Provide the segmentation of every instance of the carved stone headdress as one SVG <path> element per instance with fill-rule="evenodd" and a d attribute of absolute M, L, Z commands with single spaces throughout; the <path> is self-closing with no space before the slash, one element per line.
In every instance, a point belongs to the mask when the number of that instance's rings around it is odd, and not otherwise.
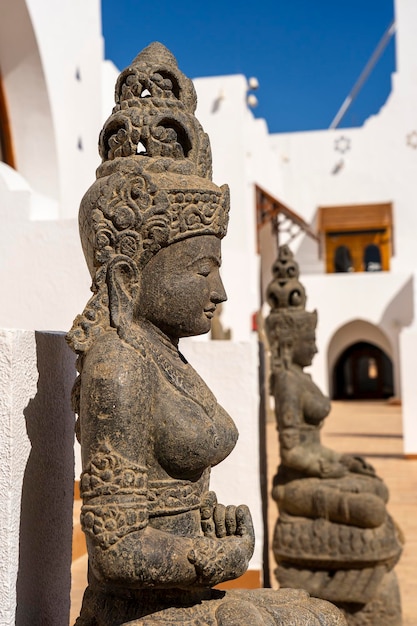
<path fill-rule="evenodd" d="M 85 256 L 93 282 L 94 296 L 89 302 L 82 316 L 78 317 L 68 338 L 75 351 L 83 352 L 90 345 L 92 332 L 98 332 L 105 322 L 102 318 L 108 305 L 105 284 L 112 266 L 123 261 L 139 271 L 161 248 L 191 236 L 211 234 L 221 238 L 226 234 L 229 206 L 229 190 L 226 184 L 219 188 L 211 181 L 212 169 L 209 139 L 194 115 L 197 99 L 192 81 L 179 71 L 175 57 L 161 43 L 152 43 L 137 56 L 129 67 L 120 74 L 115 87 L 115 106 L 100 135 L 99 150 L 103 161 L 97 170 L 97 179 L 82 199 L 79 214 L 80 235 Z"/>
<path fill-rule="evenodd" d="M 306 302 L 305 290 L 299 279 L 299 267 L 291 250 L 287 245 L 279 246 L 278 256 L 272 268 L 273 278 L 267 288 L 266 297 L 271 309 L 266 321 L 266 330 L 273 359 L 284 360 L 290 355 L 286 354 L 291 351 L 295 339 L 298 334 L 309 331 L 314 332 L 317 324 L 317 311 L 309 312 L 305 310 Z"/>

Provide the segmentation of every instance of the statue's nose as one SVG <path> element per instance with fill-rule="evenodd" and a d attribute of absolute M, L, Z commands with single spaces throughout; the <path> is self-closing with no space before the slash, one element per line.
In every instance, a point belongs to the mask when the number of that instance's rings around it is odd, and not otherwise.
<path fill-rule="evenodd" d="M 216 280 L 212 288 L 210 298 L 212 302 L 218 304 L 227 300 L 227 295 L 222 281 L 220 275 L 218 275 Z"/>

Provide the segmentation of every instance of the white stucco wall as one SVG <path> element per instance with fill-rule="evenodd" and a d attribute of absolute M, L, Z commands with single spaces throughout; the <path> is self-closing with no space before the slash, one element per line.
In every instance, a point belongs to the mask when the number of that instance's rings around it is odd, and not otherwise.
<path fill-rule="evenodd" d="M 259 308 L 260 301 L 259 286 L 259 260 L 257 254 L 256 221 L 254 187 L 255 182 L 268 187 L 268 181 L 274 180 L 274 165 L 269 158 L 267 146 L 268 139 L 267 128 L 264 120 L 256 120 L 246 103 L 247 91 L 247 79 L 241 75 L 231 76 L 200 78 L 194 80 L 198 98 L 197 116 L 205 131 L 209 134 L 213 157 L 213 179 L 218 185 L 225 183 L 229 184 L 231 195 L 231 206 L 228 233 L 222 244 L 223 265 L 222 275 L 229 300 L 223 305 L 222 320 L 226 328 L 231 327 L 233 340 L 246 342 L 251 337 L 251 317 Z"/>
<path fill-rule="evenodd" d="M 59 0 L 26 0 L 36 36 L 51 111 L 57 160 L 59 216 L 65 218 L 76 218 L 81 195 L 94 179 L 95 168 L 100 162 L 97 150 L 97 139 L 102 123 L 101 66 L 104 48 L 101 30 L 100 0 Z M 44 155 L 41 144 L 36 146 L 38 162 L 49 156 Z M 30 155 L 31 163 L 36 155 Z"/>
<path fill-rule="evenodd" d="M 0 518 L 0 623 L 8 626 L 12 626 L 15 622 L 16 594 L 16 583 L 19 559 L 19 532 L 22 484 L 24 471 L 30 450 L 30 444 L 26 431 L 23 410 L 36 392 L 37 373 L 36 368 L 36 355 L 34 333 L 14 333 L 10 331 L 0 331 L 0 452 L 2 461 L 0 475 L 0 492 L 2 496 L 2 514 Z"/>
<path fill-rule="evenodd" d="M 74 417 L 69 408 L 70 394 L 75 374 L 74 357 L 66 345 L 62 335 L 36 333 L 32 331 L 0 330 L 0 453 L 1 457 L 0 486 L 2 513 L 0 517 L 0 623 L 9 626 L 42 626 L 49 624 L 68 626 L 69 609 L 73 486 L 73 433 Z"/>
<path fill-rule="evenodd" d="M 402 406 L 404 447 L 404 453 L 416 459 L 417 451 L 417 418 L 416 367 L 417 341 L 417 333 L 414 327 L 405 329 L 400 335 L 401 365 Z"/>
<path fill-rule="evenodd" d="M 2 304 L 0 308 L 0 327 L 46 330 L 69 330 L 77 313 L 81 313 L 90 295 L 90 278 L 84 259 L 79 238 L 77 220 L 31 220 L 30 215 L 34 203 L 41 202 L 22 176 L 4 163 L 0 163 L 0 220 L 4 226 L 0 231 L 0 282 L 2 289 Z"/>
<path fill-rule="evenodd" d="M 87 3 L 77 0 L 7 0 L 2 3 L 0 26 L 0 63 L 9 113 L 18 170 L 26 179 L 33 190 L 47 199 L 41 209 L 31 216 L 37 219 L 48 219 L 76 217 L 81 196 L 94 178 L 94 171 L 99 162 L 97 151 L 97 137 L 103 120 L 101 104 L 101 63 L 103 56 L 99 0 L 92 0 Z"/>
<path fill-rule="evenodd" d="M 348 274 L 308 275 L 300 278 L 306 289 L 308 310 L 318 310 L 317 344 L 319 351 L 314 360 L 314 366 L 311 370 L 315 382 L 327 394 L 330 390 L 329 385 L 332 369 L 338 357 L 348 346 L 357 341 L 374 341 L 381 349 L 385 350 L 396 366 L 394 374 L 395 394 L 401 395 L 399 347 L 399 335 L 402 329 L 410 325 L 413 319 L 413 283 L 411 274 L 395 273 L 362 273 L 357 275 Z M 357 326 L 345 335 L 340 334 L 342 329 L 358 321 L 366 322 L 371 328 Z M 385 345 L 381 335 L 387 339 Z"/>
<path fill-rule="evenodd" d="M 0 282 L 4 295 L 0 312 L 0 327 L 59 330 L 68 331 L 76 314 L 81 312 L 90 295 L 90 280 L 79 241 L 77 216 L 80 199 L 95 177 L 95 170 L 100 161 L 97 148 L 98 134 L 113 105 L 114 80 L 117 72 L 112 63 L 104 63 L 99 0 L 86 3 L 81 0 L 65 0 L 57 3 L 53 0 L 7 0 L 2 4 L 0 24 L 0 64 L 9 114 L 12 138 L 16 157 L 17 172 L 0 161 L 0 211 L 3 227 L 0 234 Z"/>

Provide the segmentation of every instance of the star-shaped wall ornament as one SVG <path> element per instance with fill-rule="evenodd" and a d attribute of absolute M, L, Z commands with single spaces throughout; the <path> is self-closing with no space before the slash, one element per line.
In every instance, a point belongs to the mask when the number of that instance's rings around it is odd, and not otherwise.
<path fill-rule="evenodd" d="M 334 143 L 334 149 L 342 154 L 343 154 L 350 150 L 351 146 L 351 139 L 343 135 L 342 135 L 336 139 Z"/>
<path fill-rule="evenodd" d="M 406 144 L 412 148 L 415 149 L 417 149 L 417 131 L 415 130 L 414 130 L 407 134 L 406 139 Z"/>

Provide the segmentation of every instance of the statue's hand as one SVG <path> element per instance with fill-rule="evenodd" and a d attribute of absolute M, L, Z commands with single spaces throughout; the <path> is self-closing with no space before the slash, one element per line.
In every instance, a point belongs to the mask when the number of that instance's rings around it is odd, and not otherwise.
<path fill-rule="evenodd" d="M 254 533 L 251 515 L 247 506 L 243 505 L 237 506 L 225 506 L 217 503 L 217 499 L 213 492 L 209 492 L 203 501 L 201 509 L 202 527 L 205 537 L 196 539 L 194 547 L 188 554 L 189 561 L 194 564 L 199 582 L 205 584 L 213 585 L 226 580 L 237 578 L 245 572 L 254 549 Z"/>
<path fill-rule="evenodd" d="M 333 462 L 326 459 L 320 459 L 319 463 L 320 469 L 320 478 L 340 478 L 347 474 L 347 469 L 344 464 L 337 462 Z"/>
<path fill-rule="evenodd" d="M 189 552 L 187 556 L 190 563 L 194 565 L 197 576 L 197 583 L 212 586 L 224 580 L 224 574 L 227 562 L 227 553 L 224 546 L 219 542 L 212 539 L 204 538 L 197 538 L 194 543 L 194 547 Z"/>
<path fill-rule="evenodd" d="M 218 503 L 214 509 L 213 518 L 215 527 L 216 537 L 221 538 L 233 537 L 238 537 L 247 542 L 253 553 L 254 543 L 254 533 L 253 524 L 249 508 L 245 505 L 235 506 L 231 505 L 227 507 Z"/>
<path fill-rule="evenodd" d="M 346 454 L 342 456 L 341 461 L 348 469 L 350 471 L 354 473 L 364 474 L 366 475 L 375 476 L 376 472 L 373 466 L 369 463 L 361 456 L 354 456 Z"/>
<path fill-rule="evenodd" d="M 223 538 L 233 536 L 238 536 L 245 537 L 254 542 L 254 533 L 252 520 L 250 512 L 246 505 L 241 505 L 237 507 L 233 505 L 225 506 L 217 502 L 217 498 L 215 493 L 210 490 L 205 496 L 202 502 L 201 511 L 201 523 L 203 532 L 206 537 L 219 538 Z"/>

